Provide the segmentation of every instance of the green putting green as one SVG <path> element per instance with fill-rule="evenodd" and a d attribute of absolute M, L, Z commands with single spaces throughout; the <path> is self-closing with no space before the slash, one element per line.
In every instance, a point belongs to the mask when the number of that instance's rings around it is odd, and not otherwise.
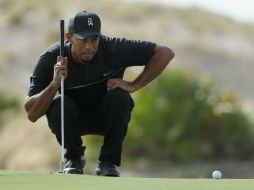
<path fill-rule="evenodd" d="M 219 180 L 207 179 L 178 179 L 156 178 L 146 178 L 122 177 L 118 178 L 106 177 L 101 177 L 85 175 L 77 175 L 55 174 L 44 173 L 34 172 L 12 171 L 8 171 L 0 170 L 0 189 L 3 190 L 253 190 L 254 186 L 254 180 L 250 179 L 223 179 Z"/>

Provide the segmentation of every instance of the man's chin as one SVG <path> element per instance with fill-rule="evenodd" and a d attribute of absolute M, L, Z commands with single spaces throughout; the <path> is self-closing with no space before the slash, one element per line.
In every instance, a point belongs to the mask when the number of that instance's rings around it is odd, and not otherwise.
<path fill-rule="evenodd" d="M 91 61 L 92 60 L 94 56 L 83 56 L 79 59 L 83 62 Z"/>
<path fill-rule="evenodd" d="M 74 56 L 74 60 L 78 63 L 82 64 L 86 64 L 86 63 L 91 61 L 93 57 L 94 56 L 90 57 L 82 56 L 78 56 L 75 58 Z"/>
<path fill-rule="evenodd" d="M 81 62 L 82 63 L 86 63 L 91 61 L 91 59 L 81 59 L 80 63 Z"/>

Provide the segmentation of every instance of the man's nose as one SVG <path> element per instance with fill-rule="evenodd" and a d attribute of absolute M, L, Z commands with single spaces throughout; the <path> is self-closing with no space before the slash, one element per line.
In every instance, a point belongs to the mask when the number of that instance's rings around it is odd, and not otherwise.
<path fill-rule="evenodd" d="M 89 42 L 85 42 L 84 45 L 84 49 L 90 49 L 92 46 L 93 45 Z"/>

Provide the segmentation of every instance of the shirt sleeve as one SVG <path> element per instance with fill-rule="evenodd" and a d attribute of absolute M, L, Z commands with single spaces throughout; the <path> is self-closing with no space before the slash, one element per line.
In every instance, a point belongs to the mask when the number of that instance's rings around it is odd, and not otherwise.
<path fill-rule="evenodd" d="M 39 93 L 43 90 L 49 85 L 53 78 L 53 75 L 54 65 L 56 62 L 56 58 L 53 54 L 49 53 L 45 53 L 40 56 L 36 64 L 32 74 L 30 77 L 30 85 L 28 91 L 28 96 L 32 96 Z"/>
<path fill-rule="evenodd" d="M 147 64 L 150 59 L 153 55 L 156 44 L 155 43 L 146 41 L 130 40 L 123 38 L 109 38 L 105 41 L 107 41 L 107 49 L 109 53 L 109 59 L 112 63 L 121 65 L 121 67 L 138 66 L 142 66 Z"/>

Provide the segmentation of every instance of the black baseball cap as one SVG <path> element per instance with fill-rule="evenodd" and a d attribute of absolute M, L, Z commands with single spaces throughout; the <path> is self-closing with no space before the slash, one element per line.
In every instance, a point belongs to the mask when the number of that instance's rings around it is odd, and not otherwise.
<path fill-rule="evenodd" d="M 90 36 L 100 36 L 101 34 L 101 22 L 99 16 L 94 13 L 85 11 L 84 11 L 76 14 L 74 17 L 70 18 L 68 27 L 68 31 L 72 33 L 78 39 L 84 39 Z"/>

